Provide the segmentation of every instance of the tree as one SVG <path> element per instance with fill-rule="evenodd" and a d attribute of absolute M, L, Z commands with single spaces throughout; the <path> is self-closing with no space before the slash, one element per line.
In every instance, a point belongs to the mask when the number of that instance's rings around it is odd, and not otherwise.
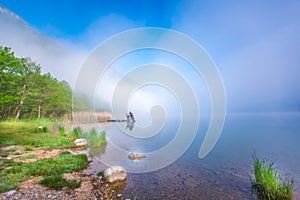
<path fill-rule="evenodd" d="M 4 47 L 0 46 L 0 119 L 6 119 L 14 117 L 17 121 L 20 117 L 25 118 L 60 117 L 67 113 L 71 113 L 72 109 L 72 96 L 73 92 L 67 82 L 58 80 L 49 73 L 45 74 L 41 74 L 41 67 L 29 58 L 20 58 L 16 57 L 9 47 Z"/>
<path fill-rule="evenodd" d="M 24 101 L 30 90 L 35 87 L 36 81 L 39 77 L 41 73 L 40 66 L 33 62 L 32 62 L 30 58 L 21 58 L 20 81 L 21 87 L 19 95 L 19 102 L 16 108 L 16 112 L 15 110 L 16 115 L 15 119 L 18 120 L 20 116 L 21 109 L 24 103 Z"/>
<path fill-rule="evenodd" d="M 20 59 L 16 58 L 14 54 L 9 47 L 4 47 L 0 46 L 0 100 L 1 110 L 0 119 L 6 118 L 11 115 L 16 104 L 18 99 L 16 95 L 15 96 L 16 93 L 20 77 L 20 66 L 21 64 Z"/>

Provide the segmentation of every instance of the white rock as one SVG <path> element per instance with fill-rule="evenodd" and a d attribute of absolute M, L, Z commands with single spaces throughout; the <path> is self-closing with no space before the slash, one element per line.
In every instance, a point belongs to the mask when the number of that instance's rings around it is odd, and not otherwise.
<path fill-rule="evenodd" d="M 114 166 L 109 168 L 108 168 L 104 171 L 104 175 L 108 182 L 113 183 L 111 182 L 122 181 L 126 180 L 126 173 L 125 169 L 119 166 Z"/>
<path fill-rule="evenodd" d="M 16 190 L 12 190 L 7 192 L 6 193 L 7 196 L 11 196 L 15 194 L 16 192 Z"/>
<path fill-rule="evenodd" d="M 131 160 L 140 160 L 146 157 L 145 155 L 136 153 L 132 153 L 127 157 Z"/>
<path fill-rule="evenodd" d="M 83 146 L 87 145 L 87 140 L 82 138 L 78 139 L 77 138 L 74 142 L 77 147 Z"/>

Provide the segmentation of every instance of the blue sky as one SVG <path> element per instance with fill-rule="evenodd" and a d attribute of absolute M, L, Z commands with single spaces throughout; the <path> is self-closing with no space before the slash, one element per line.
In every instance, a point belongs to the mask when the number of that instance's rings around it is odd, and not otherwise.
<path fill-rule="evenodd" d="M 83 33 L 87 27 L 100 18 L 106 17 L 112 13 L 118 15 L 123 16 L 132 21 L 143 24 L 145 26 L 156 26 L 168 28 L 171 28 L 172 24 L 172 17 L 177 15 L 176 14 L 179 1 L 165 0 L 160 1 L 156 0 L 152 1 L 138 0 L 129 0 L 131 1 L 123 0 L 114 1 L 108 0 L 94 0 L 86 1 L 82 0 L 68 1 L 49 0 L 43 1 L 33 0 L 27 1 L 9 0 L 5 0 L 1 2 L 3 6 L 13 11 L 23 18 L 26 21 L 39 30 L 48 35 L 58 37 L 67 37 L 79 35 Z"/>
<path fill-rule="evenodd" d="M 108 37 L 125 30 L 140 27 L 162 27 L 177 30 L 191 37 L 205 48 L 216 64 L 223 78 L 226 90 L 228 102 L 228 109 L 234 112 L 247 111 L 273 112 L 282 111 L 300 111 L 300 92 L 299 88 L 300 82 L 300 1 L 294 0 L 283 1 L 275 0 L 262 1 L 258 0 L 248 1 L 219 1 L 215 0 L 209 1 L 185 0 L 166 1 L 162 0 L 105 0 L 85 1 L 81 0 L 65 1 L 47 0 L 43 1 L 33 0 L 0 0 L 0 4 L 18 15 L 36 30 L 48 36 L 61 45 L 77 53 L 79 62 L 97 45 Z M 43 56 L 18 44 L 7 36 L 3 42 L 0 37 L 0 42 L 10 45 L 19 51 L 23 48 L 34 58 L 38 59 Z M 65 57 L 61 63 L 68 70 L 73 63 Z M 65 78 L 70 82 L 74 81 L 72 77 Z M 45 65 L 51 66 L 51 58 Z M 43 67 L 43 59 L 40 60 Z M 80 66 L 76 67 L 75 73 Z M 60 76 L 58 71 L 56 76 Z"/>

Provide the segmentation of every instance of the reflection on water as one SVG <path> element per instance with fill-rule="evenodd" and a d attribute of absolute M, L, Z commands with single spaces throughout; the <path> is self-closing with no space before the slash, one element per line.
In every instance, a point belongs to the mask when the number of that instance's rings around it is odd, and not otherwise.
<path fill-rule="evenodd" d="M 127 129 L 129 129 L 131 132 L 133 130 L 135 122 L 127 122 L 126 130 Z"/>
<path fill-rule="evenodd" d="M 106 146 L 107 148 L 107 143 L 103 143 L 99 146 L 92 146 L 88 148 L 88 153 L 89 151 L 90 156 L 92 159 L 95 158 L 99 157 L 103 154 L 105 154 Z"/>
<path fill-rule="evenodd" d="M 251 155 L 255 149 L 257 155 L 262 158 L 266 158 L 271 161 L 275 161 L 275 165 L 282 177 L 289 180 L 293 179 L 295 183 L 294 189 L 296 193 L 300 193 L 300 145 L 298 144 L 300 140 L 300 114 L 278 114 L 257 115 L 228 115 L 221 137 L 212 152 L 206 157 L 200 160 L 198 157 L 199 148 L 203 141 L 203 138 L 208 125 L 208 120 L 203 120 L 199 128 L 197 136 L 189 149 L 173 164 L 165 168 L 150 173 L 134 174 L 130 173 L 128 174 L 126 186 L 122 193 L 126 198 L 149 199 L 253 199 L 249 177 L 252 173 L 252 164 Z M 89 149 L 90 153 L 94 155 L 94 160 L 91 171 L 99 171 L 103 170 L 103 164 L 98 160 L 116 160 L 115 165 L 119 165 L 125 168 L 126 170 L 134 165 L 147 165 L 147 157 L 137 162 L 130 161 L 126 155 L 116 153 L 112 145 L 116 145 L 132 152 L 143 153 L 158 149 L 167 144 L 169 140 L 174 137 L 174 132 L 178 126 L 176 119 L 175 121 L 170 121 L 160 130 L 159 134 L 149 139 L 127 139 L 117 126 L 124 126 L 121 128 L 126 129 L 127 123 L 114 124 L 106 129 L 108 142 L 107 145 Z M 133 127 L 133 131 L 137 130 Z"/>

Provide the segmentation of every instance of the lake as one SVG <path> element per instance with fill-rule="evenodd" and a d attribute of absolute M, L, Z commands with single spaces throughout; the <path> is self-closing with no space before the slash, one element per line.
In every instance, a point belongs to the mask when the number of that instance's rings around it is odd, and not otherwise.
<path fill-rule="evenodd" d="M 231 114 L 227 115 L 223 131 L 217 143 L 211 152 L 203 159 L 198 158 L 199 149 L 208 126 L 208 120 L 203 117 L 199 127 L 198 132 L 192 144 L 184 154 L 174 162 L 168 166 L 155 171 L 144 173 L 128 173 L 126 186 L 121 192 L 124 197 L 132 199 L 256 199 L 252 194 L 251 185 L 248 177 L 252 175 L 252 159 L 251 155 L 255 151 L 258 157 L 275 162 L 275 167 L 285 180 L 289 180 L 293 179 L 295 183 L 294 190 L 294 199 L 300 199 L 300 113 L 251 113 L 249 114 Z M 156 134 L 147 139 L 143 138 L 136 139 L 136 130 L 141 131 L 141 129 L 134 127 L 130 133 L 126 127 L 126 123 L 114 123 L 110 126 L 101 129 L 105 129 L 107 133 L 107 138 L 108 142 L 105 148 L 93 149 L 91 153 L 93 157 L 93 161 L 90 167 L 87 171 L 95 173 L 102 170 L 104 166 L 103 163 L 110 165 L 118 165 L 123 166 L 128 172 L 134 172 L 137 166 L 149 166 L 154 158 L 148 156 L 144 159 L 139 161 L 132 161 L 127 158 L 128 154 L 119 153 L 116 147 L 119 147 L 129 152 L 145 153 L 147 155 L 156 150 L 164 147 L 176 135 L 176 131 L 179 125 L 179 121 L 175 119 L 170 119 L 164 124 L 163 128 L 159 129 Z M 125 130 L 126 134 L 119 130 Z"/>

